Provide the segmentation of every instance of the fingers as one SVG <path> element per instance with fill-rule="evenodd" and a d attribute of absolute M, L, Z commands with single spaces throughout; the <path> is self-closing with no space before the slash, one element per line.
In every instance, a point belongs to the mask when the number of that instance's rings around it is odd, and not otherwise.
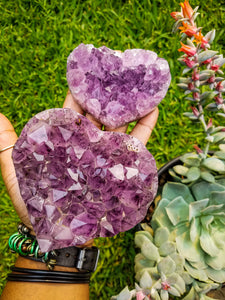
<path fill-rule="evenodd" d="M 95 119 L 91 114 L 87 113 L 86 114 L 86 118 L 90 120 L 95 126 L 101 130 L 102 128 L 102 124 Z"/>
<path fill-rule="evenodd" d="M 72 95 L 70 91 L 68 91 L 66 98 L 63 105 L 63 108 L 70 108 L 81 114 L 84 114 L 84 112 L 80 105 L 78 104 Z M 86 113 L 86 118 L 90 120 L 94 125 L 100 129 L 102 128 L 102 124 L 97 121 L 93 116 L 88 113 Z"/>
<path fill-rule="evenodd" d="M 130 134 L 138 139 L 145 145 L 146 145 L 156 124 L 158 118 L 158 114 L 159 114 L 158 108 L 155 108 L 154 110 L 144 117 L 137 122 L 137 123 Z"/>
<path fill-rule="evenodd" d="M 63 108 L 70 108 L 81 114 L 84 114 L 84 112 L 80 106 L 74 99 L 70 91 L 71 90 L 68 90 L 66 98 L 63 105 Z"/>
<path fill-rule="evenodd" d="M 125 125 L 120 127 L 119 127 L 115 129 L 111 129 L 107 127 L 105 127 L 105 130 L 108 131 L 118 132 L 122 133 L 126 133 L 128 126 L 129 125 Z"/>
<path fill-rule="evenodd" d="M 10 198 L 11 198 L 16 211 L 23 222 L 29 227 L 31 227 L 26 208 L 24 203 L 21 197 L 17 180 L 13 163 L 11 156 L 12 154 L 12 148 L 11 148 L 0 153 L 0 165 L 2 176 L 9 194 Z M 12 125 L 8 119 L 2 114 L 0 114 L 0 150 L 8 146 L 15 144 L 16 140 L 17 140 L 17 136 Z"/>
<path fill-rule="evenodd" d="M 153 111 L 138 121 L 134 128 L 133 129 L 130 135 L 131 135 L 139 139 L 142 143 L 146 145 L 155 126 L 158 118 L 158 108 L 155 108 Z M 78 104 L 72 95 L 70 91 L 68 91 L 63 107 L 70 108 L 81 114 L 84 114 L 84 112 L 80 105 Z M 86 112 L 86 117 L 97 127 L 102 130 L 102 124 L 97 120 L 90 114 Z M 105 130 L 108 131 L 112 131 L 117 132 L 126 133 L 128 126 L 129 125 L 125 125 L 123 126 L 115 129 L 111 129 L 106 126 L 105 125 Z"/>

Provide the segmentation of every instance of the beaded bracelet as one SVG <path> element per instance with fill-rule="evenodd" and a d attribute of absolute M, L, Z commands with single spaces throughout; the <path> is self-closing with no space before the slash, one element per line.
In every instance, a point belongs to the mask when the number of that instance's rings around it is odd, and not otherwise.
<path fill-rule="evenodd" d="M 9 239 L 8 244 L 12 252 L 20 254 L 22 256 L 27 256 L 37 258 L 35 259 L 41 258 L 41 261 L 45 263 L 49 270 L 53 270 L 55 263 L 56 265 L 56 261 L 55 257 L 57 256 L 55 251 L 52 251 L 44 253 L 41 252 L 39 246 L 35 237 L 29 234 L 29 229 L 23 224 L 19 224 L 18 228 L 18 232 L 13 234 Z"/>

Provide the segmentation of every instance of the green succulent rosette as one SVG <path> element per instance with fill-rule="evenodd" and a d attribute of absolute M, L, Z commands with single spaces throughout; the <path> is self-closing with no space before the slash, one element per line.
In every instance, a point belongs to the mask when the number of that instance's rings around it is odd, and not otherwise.
<path fill-rule="evenodd" d="M 221 283 L 225 282 L 225 195 L 225 178 L 221 178 L 214 183 L 209 183 L 205 181 L 200 182 L 195 184 L 189 188 L 189 187 L 181 183 L 170 182 L 165 185 L 162 193 L 162 197 L 152 217 L 151 225 L 154 231 L 160 228 L 167 228 L 169 232 L 168 242 L 175 244 L 177 251 L 185 260 L 185 269 L 193 278 L 203 282 L 207 282 L 212 281 L 217 283 Z"/>

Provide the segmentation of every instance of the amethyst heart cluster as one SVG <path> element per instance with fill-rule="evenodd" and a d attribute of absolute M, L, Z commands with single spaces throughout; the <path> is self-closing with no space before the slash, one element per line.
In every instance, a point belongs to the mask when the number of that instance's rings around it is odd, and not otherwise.
<path fill-rule="evenodd" d="M 157 171 L 154 158 L 140 141 L 135 138 L 125 134 L 112 132 L 103 132 L 96 127 L 85 117 L 69 109 L 51 109 L 38 114 L 30 120 L 24 128 L 13 150 L 13 159 L 22 197 L 26 205 L 32 225 L 36 233 L 40 248 L 44 252 L 73 245 L 83 244 L 92 238 L 111 236 L 131 228 L 141 221 L 146 214 L 148 208 L 156 193 L 157 187 Z"/>
<path fill-rule="evenodd" d="M 132 228 L 144 218 L 157 190 L 157 171 L 154 158 L 140 141 L 133 137 L 121 133 L 101 131 L 96 127 L 85 117 L 69 109 L 51 109 L 38 114 L 30 120 L 24 128 L 13 150 L 13 159 L 22 197 L 26 205 L 30 219 L 36 234 L 40 249 L 44 252 L 59 248 L 82 244 L 95 237 L 107 237 Z M 171 78 L 167 61 L 157 57 L 157 53 L 139 49 L 127 50 L 123 53 L 114 51 L 104 47 L 98 49 L 91 45 L 80 44 L 69 56 L 67 67 L 67 76 L 69 87 L 73 95 L 84 110 L 90 113 L 103 124 L 111 128 L 115 128 L 141 117 L 153 110 L 166 94 Z"/>
<path fill-rule="evenodd" d="M 114 51 L 104 46 L 96 49 L 92 44 L 81 44 L 68 56 L 67 69 L 67 80 L 70 89 L 77 102 L 81 105 L 83 109 L 91 114 L 103 124 L 110 128 L 115 128 L 140 118 L 152 111 L 160 102 L 165 96 L 171 80 L 170 70 L 166 60 L 158 57 L 156 53 L 148 50 L 138 49 L 129 49 L 124 52 Z"/>

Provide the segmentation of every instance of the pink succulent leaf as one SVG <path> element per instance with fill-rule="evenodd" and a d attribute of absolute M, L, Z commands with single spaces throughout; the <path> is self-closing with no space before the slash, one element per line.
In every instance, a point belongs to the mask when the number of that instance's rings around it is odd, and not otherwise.
<path fill-rule="evenodd" d="M 141 300 L 145 299 L 146 295 L 141 291 L 140 291 L 136 293 L 136 298 L 137 300 Z"/>

